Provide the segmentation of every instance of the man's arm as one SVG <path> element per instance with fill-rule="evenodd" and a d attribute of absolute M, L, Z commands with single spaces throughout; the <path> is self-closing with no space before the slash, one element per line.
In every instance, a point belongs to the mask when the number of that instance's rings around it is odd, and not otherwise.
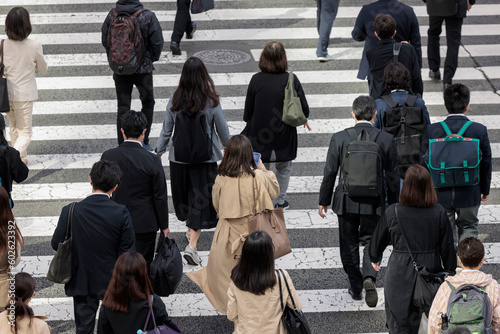
<path fill-rule="evenodd" d="M 410 31 L 410 36 L 409 41 L 414 48 L 415 49 L 420 68 L 422 68 L 423 64 L 422 61 L 422 57 L 421 40 L 419 24 L 418 20 L 414 12 L 413 8 L 411 8 L 412 16 L 411 14 Z"/>
<path fill-rule="evenodd" d="M 328 205 L 332 204 L 332 199 L 336 176 L 340 165 L 340 149 L 339 145 L 342 143 L 337 143 L 336 133 L 332 136 L 327 154 L 326 161 L 324 169 L 324 176 L 321 184 L 318 210 L 321 217 L 324 217 L 324 213 L 326 213 Z"/>
<path fill-rule="evenodd" d="M 365 22 L 364 6 L 363 6 L 357 17 L 353 30 L 351 34 L 353 39 L 356 41 L 363 41 L 366 39 L 367 33 L 365 27 L 364 20 Z"/>
<path fill-rule="evenodd" d="M 149 31 L 149 46 L 151 58 L 152 62 L 159 60 L 161 55 L 161 52 L 163 48 L 164 41 L 161 27 L 156 16 L 154 12 L 148 12 L 151 16 Z"/>
<path fill-rule="evenodd" d="M 123 211 L 124 222 L 122 226 L 120 240 L 120 245 L 119 254 L 129 251 L 135 251 L 135 235 L 130 214 L 127 208 L 124 206 Z"/>
<path fill-rule="evenodd" d="M 482 153 L 482 159 L 480 163 L 480 188 L 482 196 L 483 201 L 487 200 L 487 198 L 490 192 L 490 187 L 492 175 L 492 155 L 490 142 L 488 136 L 487 128 L 482 125 L 481 126 L 483 129 L 481 138 L 480 139 L 480 149 Z"/>
<path fill-rule="evenodd" d="M 387 195 L 387 200 L 389 205 L 398 202 L 400 186 L 400 179 L 398 163 L 399 164 L 397 149 L 394 140 L 391 140 L 387 153 L 386 158 L 386 164 L 385 169 L 386 173 Z"/>
<path fill-rule="evenodd" d="M 51 245 L 54 250 L 57 251 L 59 244 L 65 240 L 65 236 L 67 227 L 67 222 L 69 210 L 69 206 L 65 206 L 62 210 L 59 219 L 58 223 L 51 240 Z"/>
<path fill-rule="evenodd" d="M 155 211 L 156 219 L 157 217 L 158 226 L 162 231 L 167 230 L 169 226 L 168 217 L 168 211 L 167 190 L 165 174 L 159 158 L 155 156 L 155 174 L 153 180 L 153 199 Z"/>

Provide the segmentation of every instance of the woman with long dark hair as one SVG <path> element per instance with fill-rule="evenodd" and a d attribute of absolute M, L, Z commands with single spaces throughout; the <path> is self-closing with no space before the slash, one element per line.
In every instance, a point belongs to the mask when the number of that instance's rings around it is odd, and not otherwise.
<path fill-rule="evenodd" d="M 279 187 L 274 173 L 266 170 L 262 162 L 255 164 L 251 142 L 243 135 L 236 135 L 231 137 L 226 147 L 222 161 L 217 170 L 218 174 L 212 190 L 213 204 L 218 215 L 219 219 L 214 235 L 209 255 L 207 266 L 197 271 L 187 274 L 203 291 L 216 310 L 225 314 L 228 300 L 227 293 L 230 282 L 231 271 L 236 264 L 241 255 L 243 243 L 248 235 L 248 219 L 257 213 L 273 209 L 273 199 L 279 195 Z"/>
<path fill-rule="evenodd" d="M 189 243 L 185 250 L 184 257 L 189 265 L 198 265 L 202 262 L 197 251 L 197 242 L 203 229 L 207 229 L 215 227 L 217 223 L 217 217 L 212 204 L 211 193 L 216 175 L 217 163 L 222 157 L 219 141 L 225 146 L 229 139 L 229 131 L 220 105 L 219 96 L 215 89 L 214 84 L 203 62 L 198 57 L 190 57 L 184 64 L 180 78 L 179 85 L 169 100 L 161 132 L 156 147 L 157 154 L 161 156 L 165 152 L 172 134 L 174 141 L 184 136 L 192 136 L 192 133 L 178 134 L 174 132 L 175 121 L 181 119 L 177 113 L 186 113 L 191 116 L 203 111 L 207 124 L 203 124 L 209 137 L 209 155 L 208 159 L 199 163 L 186 163 L 176 159 L 174 145 L 172 144 L 169 153 L 171 189 L 172 198 L 176 215 L 180 221 L 185 221 L 188 228 Z M 193 150 L 197 148 L 189 148 Z"/>
<path fill-rule="evenodd" d="M 33 279 L 29 274 L 22 272 L 16 274 L 14 278 L 15 283 L 13 291 L 9 291 L 12 297 L 10 301 L 3 305 L 7 308 L 14 304 L 14 311 L 7 310 L 1 313 L 0 314 L 0 329 L 2 329 L 1 333 L 30 334 L 46 334 L 50 333 L 50 327 L 43 319 L 48 319 L 43 316 L 35 316 L 34 313 L 29 304 L 35 294 L 35 283 Z M 11 331 L 2 331 L 7 328 Z"/>
<path fill-rule="evenodd" d="M 10 275 L 10 268 L 17 266 L 20 261 L 20 257 L 21 251 L 24 245 L 24 240 L 18 227 L 15 222 L 14 216 L 10 208 L 9 201 L 9 197 L 5 188 L 0 187 L 0 307 L 6 305 L 9 299 L 8 296 L 9 284 L 8 279 Z"/>
<path fill-rule="evenodd" d="M 11 197 L 12 185 L 13 181 L 18 183 L 24 181 L 28 177 L 29 171 L 28 167 L 23 162 L 18 151 L 14 148 L 9 146 L 5 136 L 5 121 L 2 115 L 0 115 L 0 186 L 4 187 L 8 194 L 11 208 L 15 205 Z"/>
<path fill-rule="evenodd" d="M 262 333 L 271 334 L 287 333 L 281 321 L 282 314 L 279 284 L 278 279 L 281 279 L 281 293 L 283 297 L 283 303 L 293 307 L 292 298 L 298 310 L 301 311 L 302 305 L 287 271 L 282 271 L 290 289 L 291 296 L 289 294 L 283 277 L 279 278 L 275 270 L 274 249 L 271 237 L 264 231 L 255 231 L 247 237 L 242 249 L 241 257 L 238 263 L 233 269 L 231 275 L 231 282 L 227 293 L 228 297 L 227 315 L 228 319 L 235 322 L 235 334 L 242 334 Z"/>
<path fill-rule="evenodd" d="M 8 91 L 10 104 L 10 112 L 6 113 L 10 121 L 10 134 L 12 146 L 18 150 L 24 163 L 27 163 L 27 149 L 31 141 L 32 133 L 32 123 L 33 101 L 38 99 L 38 94 L 35 76 L 36 72 L 43 74 L 47 74 L 47 65 L 43 56 L 43 51 L 40 43 L 29 38 L 32 28 L 28 11 L 22 7 L 14 7 L 8 13 L 5 20 L 5 32 L 8 39 L 2 40 L 3 48 L 3 63 L 5 66 L 5 70 L 4 74 L 7 80 Z"/>
<path fill-rule="evenodd" d="M 243 119 L 246 125 L 242 133 L 250 139 L 255 152 L 261 153 L 261 159 L 269 170 L 271 161 L 275 163 L 276 175 L 280 188 L 280 195 L 275 201 L 275 206 L 287 209 L 289 205 L 286 195 L 292 168 L 292 162 L 297 156 L 298 139 L 296 127 L 291 126 L 282 122 L 285 91 L 289 76 L 287 59 L 285 49 L 281 42 L 274 41 L 268 43 L 264 48 L 261 54 L 258 66 L 261 71 L 253 76 L 249 84 L 246 97 Z M 309 117 L 309 107 L 299 79 L 294 75 L 294 87 L 300 100 L 303 112 L 306 118 Z M 304 127 L 310 128 L 307 122 Z"/>
<path fill-rule="evenodd" d="M 418 164 L 408 167 L 398 203 L 389 206 L 380 220 L 371 238 L 369 252 L 373 267 L 378 271 L 384 250 L 391 242 L 394 248 L 389 259 L 385 276 L 384 293 L 385 297 L 386 323 L 390 333 L 418 333 L 420 323 L 423 311 L 414 306 L 412 302 L 412 296 L 417 274 L 405 241 L 405 236 L 412 254 L 419 267 L 425 267 L 429 272 L 436 273 L 446 270 L 452 272 L 456 269 L 457 261 L 450 222 L 443 207 L 437 203 L 437 196 L 428 170 Z"/>
<path fill-rule="evenodd" d="M 145 260 L 141 254 L 134 252 L 125 252 L 117 259 L 109 285 L 103 299 L 99 315 L 98 328 L 97 330 L 98 334 L 127 333 L 136 333 L 138 329 L 143 329 L 151 304 L 149 296 L 153 295 L 153 301 L 152 305 L 153 311 L 157 325 L 167 324 L 171 321 L 168 316 L 164 303 L 158 295 L 154 294 L 153 288 L 148 277 L 148 271 Z M 149 320 L 147 330 L 153 329 L 154 325 L 152 319 Z"/>

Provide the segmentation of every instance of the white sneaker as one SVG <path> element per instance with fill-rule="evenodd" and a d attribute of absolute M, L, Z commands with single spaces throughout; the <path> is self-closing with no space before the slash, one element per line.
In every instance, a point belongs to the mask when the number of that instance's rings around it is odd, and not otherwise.
<path fill-rule="evenodd" d="M 332 60 L 332 59 L 329 54 L 324 55 L 326 56 L 318 56 L 317 59 L 319 62 L 327 62 L 331 60 Z"/>
<path fill-rule="evenodd" d="M 186 246 L 184 254 L 184 258 L 190 266 L 191 265 L 201 265 L 201 259 L 197 252 L 198 251 L 192 248 L 194 247 L 187 245 L 189 246 Z"/>

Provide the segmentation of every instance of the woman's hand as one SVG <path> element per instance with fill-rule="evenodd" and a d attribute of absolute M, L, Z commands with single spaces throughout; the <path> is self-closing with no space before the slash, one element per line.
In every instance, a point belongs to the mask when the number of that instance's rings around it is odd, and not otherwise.
<path fill-rule="evenodd" d="M 304 125 L 304 128 L 306 128 L 310 131 L 311 131 L 311 127 L 309 125 L 307 121 Z"/>
<path fill-rule="evenodd" d="M 377 272 L 380 271 L 381 268 L 379 264 L 381 262 L 373 263 L 372 261 L 371 265 L 372 263 L 372 266 Z"/>
<path fill-rule="evenodd" d="M 259 161 L 257 165 L 257 169 L 266 170 L 266 168 L 261 159 L 259 159 Z"/>

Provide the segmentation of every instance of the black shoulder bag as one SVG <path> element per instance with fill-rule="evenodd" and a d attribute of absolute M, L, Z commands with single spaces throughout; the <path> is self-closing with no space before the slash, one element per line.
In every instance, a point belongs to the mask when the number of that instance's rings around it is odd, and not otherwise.
<path fill-rule="evenodd" d="M 282 312 L 282 324 L 286 327 L 288 334 L 312 334 L 304 314 L 300 311 L 298 311 L 289 288 L 287 281 L 284 274 L 281 269 L 277 270 L 280 293 L 281 306 Z M 293 309 L 288 306 L 283 304 L 282 286 L 281 281 L 281 276 L 282 276 L 287 288 L 287 290 L 293 305 Z"/>

